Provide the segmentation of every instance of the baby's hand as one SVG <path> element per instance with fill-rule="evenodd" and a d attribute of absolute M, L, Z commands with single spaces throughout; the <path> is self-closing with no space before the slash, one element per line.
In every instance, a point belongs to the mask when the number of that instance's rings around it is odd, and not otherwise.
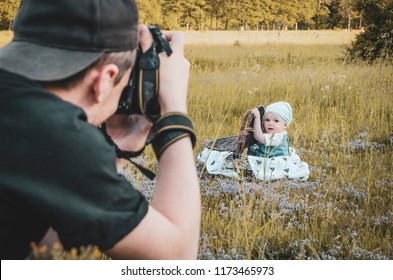
<path fill-rule="evenodd" d="M 253 108 L 251 113 L 252 113 L 255 118 L 260 118 L 260 113 L 258 109 L 257 108 Z"/>

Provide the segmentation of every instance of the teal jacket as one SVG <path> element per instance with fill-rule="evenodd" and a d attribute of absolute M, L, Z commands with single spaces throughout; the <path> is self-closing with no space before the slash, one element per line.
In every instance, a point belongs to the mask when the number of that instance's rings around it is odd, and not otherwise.
<path fill-rule="evenodd" d="M 290 155 L 289 146 L 289 141 L 288 134 L 284 132 L 283 138 L 279 145 L 275 146 L 271 145 L 267 146 L 263 144 L 255 144 L 251 146 L 248 150 L 247 154 L 253 156 L 263 157 L 268 158 L 285 156 L 289 156 Z"/>

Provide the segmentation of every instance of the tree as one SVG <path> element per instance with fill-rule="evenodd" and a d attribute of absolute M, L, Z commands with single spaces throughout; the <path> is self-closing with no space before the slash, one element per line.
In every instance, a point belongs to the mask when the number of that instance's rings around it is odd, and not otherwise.
<path fill-rule="evenodd" d="M 351 22 L 354 16 L 355 18 L 356 14 L 354 10 L 354 2 L 357 0 L 340 0 L 339 7 L 339 11 L 342 16 L 347 19 L 347 29 L 350 30 L 351 28 Z"/>
<path fill-rule="evenodd" d="M 355 9 L 359 11 L 364 21 L 365 31 L 359 35 L 358 35 L 356 39 L 347 50 L 347 57 L 349 61 L 363 60 L 371 62 L 377 59 L 393 60 L 393 0 L 357 0 L 355 4 Z"/>
<path fill-rule="evenodd" d="M 276 28 L 284 30 L 288 29 L 288 25 L 294 25 L 296 22 L 295 18 L 296 10 L 294 4 L 294 0 L 289 1 L 283 0 L 276 0 L 278 1 L 274 1 L 273 9 L 273 13 L 275 16 Z"/>
<path fill-rule="evenodd" d="M 191 28 L 197 30 L 203 30 L 205 27 L 206 21 L 205 8 L 206 4 L 205 0 L 183 0 L 182 2 L 181 0 L 182 11 L 183 11 L 179 18 L 180 20 L 180 25 L 184 27 Z"/>
<path fill-rule="evenodd" d="M 260 20 L 262 27 L 265 26 L 266 30 L 269 30 L 273 25 L 275 17 L 273 13 L 274 9 L 274 5 L 273 0 L 263 0 L 259 2 L 261 3 L 260 7 L 260 13 L 261 17 Z"/>
<path fill-rule="evenodd" d="M 316 29 L 325 29 L 329 28 L 330 9 L 329 9 L 332 3 L 332 0 L 319 0 L 317 9 L 313 19 L 314 20 Z"/>
<path fill-rule="evenodd" d="M 298 10 L 296 20 L 297 20 L 295 29 L 297 30 L 298 24 L 299 23 L 300 23 L 306 26 L 310 26 L 310 25 L 314 24 L 314 22 L 313 18 L 318 11 L 318 3 L 315 2 L 317 1 L 312 0 L 309 0 L 305 1 L 298 1 L 297 6 Z"/>
<path fill-rule="evenodd" d="M 340 4 L 341 0 L 333 0 L 329 6 L 329 11 L 328 28 L 342 28 L 341 24 L 343 20 L 342 15 L 340 12 Z"/>
<path fill-rule="evenodd" d="M 291 1 L 283 0 L 277 0 L 275 1 L 271 1 L 270 8 L 270 13 L 274 15 L 274 19 L 277 28 L 285 30 L 289 29 L 293 29 L 297 30 L 299 22 L 305 26 L 308 26 L 314 23 L 313 18 L 317 12 L 318 3 L 314 0 L 289 0 Z"/>
<path fill-rule="evenodd" d="M 136 0 L 137 8 L 138 6 L 139 22 L 141 23 L 149 25 L 156 25 L 160 26 L 162 23 L 161 8 L 159 3 L 158 0 L 152 0 L 148 1 L 140 0 Z"/>
<path fill-rule="evenodd" d="M 8 0 L 6 1 L 0 1 L 0 29 L 3 30 L 10 30 L 12 27 L 13 21 L 15 17 L 18 10 L 20 4 L 20 0 Z"/>
<path fill-rule="evenodd" d="M 221 10 L 221 15 L 224 25 L 224 30 L 228 30 L 232 23 L 236 17 L 236 15 L 238 12 L 238 8 L 239 6 L 237 5 L 239 1 L 237 0 L 228 0 L 226 1 L 222 1 L 225 3 L 225 7 L 222 9 Z M 234 25 L 236 29 L 239 26 Z"/>
<path fill-rule="evenodd" d="M 161 9 L 162 15 L 163 29 L 180 29 L 179 20 L 179 14 L 181 13 L 181 9 L 180 0 L 160 0 Z"/>

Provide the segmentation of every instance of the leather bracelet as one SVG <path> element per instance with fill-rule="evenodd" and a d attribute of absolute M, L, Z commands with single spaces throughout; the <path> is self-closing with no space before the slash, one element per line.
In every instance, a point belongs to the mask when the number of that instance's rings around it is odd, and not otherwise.
<path fill-rule="evenodd" d="M 159 159 L 166 148 L 178 140 L 190 136 L 192 143 L 193 148 L 196 143 L 196 137 L 195 133 L 193 129 L 192 121 L 185 114 L 178 112 L 173 112 L 171 113 L 165 114 L 160 117 L 152 128 L 155 135 L 152 141 L 151 141 L 153 149 L 156 155 L 157 159 Z"/>
<path fill-rule="evenodd" d="M 178 140 L 179 140 L 185 137 L 189 137 L 191 135 L 188 133 L 186 133 L 182 131 L 175 131 L 171 130 L 173 131 L 166 131 L 158 135 L 156 139 L 152 142 L 152 146 L 158 160 L 161 156 L 165 150 L 167 148 L 172 144 Z"/>
<path fill-rule="evenodd" d="M 163 115 L 158 119 L 155 125 L 155 130 L 157 134 L 164 129 L 179 128 L 183 128 L 187 129 L 188 128 L 192 130 L 193 130 L 193 126 L 192 122 L 188 117 L 187 115 L 179 112 L 172 112 Z"/>

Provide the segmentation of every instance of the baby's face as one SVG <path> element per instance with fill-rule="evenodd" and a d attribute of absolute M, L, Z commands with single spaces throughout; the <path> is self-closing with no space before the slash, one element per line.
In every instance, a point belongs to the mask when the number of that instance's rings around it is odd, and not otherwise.
<path fill-rule="evenodd" d="M 273 113 L 270 112 L 266 114 L 264 119 L 263 121 L 263 125 L 265 130 L 268 134 L 284 132 L 286 130 L 287 126 L 281 117 Z"/>

